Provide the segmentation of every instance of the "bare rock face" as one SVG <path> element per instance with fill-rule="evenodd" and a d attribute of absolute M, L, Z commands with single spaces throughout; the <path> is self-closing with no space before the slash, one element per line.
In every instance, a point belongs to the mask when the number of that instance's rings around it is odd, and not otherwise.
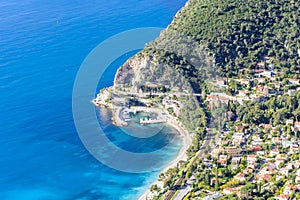
<path fill-rule="evenodd" d="M 149 55 L 140 55 L 138 54 L 131 58 L 124 64 L 119 68 L 115 76 L 114 83 L 114 89 L 120 91 L 135 93 L 140 93 L 142 87 L 146 87 L 155 88 L 163 86 L 167 88 L 171 88 L 178 91 L 190 91 L 191 87 L 187 79 L 186 79 L 173 67 L 171 65 L 164 62 L 159 62 L 159 56 L 155 54 Z"/>
<path fill-rule="evenodd" d="M 141 82 L 145 82 L 145 73 L 150 70 L 150 65 L 153 60 L 148 56 L 146 56 L 140 57 L 136 55 L 130 59 L 117 70 L 114 81 L 114 87 L 119 90 L 130 92 L 138 92 Z"/>

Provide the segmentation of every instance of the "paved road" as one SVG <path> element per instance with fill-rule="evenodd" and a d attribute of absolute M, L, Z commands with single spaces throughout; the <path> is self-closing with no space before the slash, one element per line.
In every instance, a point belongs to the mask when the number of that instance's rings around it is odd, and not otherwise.
<path fill-rule="evenodd" d="M 129 95 L 133 95 L 139 97 L 145 97 L 149 95 L 150 93 L 148 92 L 142 93 L 130 92 L 126 92 L 118 90 L 117 90 L 112 91 L 116 94 Z M 152 96 L 153 95 L 157 96 L 170 95 L 183 96 L 187 96 L 191 95 L 189 93 L 179 92 L 174 92 L 170 93 L 166 92 L 167 93 L 151 93 Z M 199 93 L 193 93 L 194 97 L 195 96 L 201 97 L 203 95 Z"/>
<path fill-rule="evenodd" d="M 186 185 L 182 187 L 177 194 L 173 199 L 174 200 L 182 200 L 192 189 L 190 185 Z"/>

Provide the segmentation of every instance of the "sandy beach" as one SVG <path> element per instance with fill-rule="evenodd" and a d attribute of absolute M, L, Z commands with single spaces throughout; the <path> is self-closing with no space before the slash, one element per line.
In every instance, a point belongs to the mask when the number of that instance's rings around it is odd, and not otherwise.
<path fill-rule="evenodd" d="M 178 162 L 182 160 L 185 161 L 187 160 L 186 151 L 188 148 L 192 143 L 192 137 L 188 132 L 187 130 L 180 126 L 179 122 L 178 122 L 174 120 L 169 120 L 167 123 L 171 126 L 175 128 L 181 135 L 183 140 L 182 146 L 176 158 L 163 170 L 160 172 L 165 172 L 170 168 L 176 167 Z M 152 199 L 153 194 L 151 192 L 149 187 L 146 192 L 140 197 L 139 196 L 139 200 L 147 200 Z M 150 185 L 158 184 L 156 185 L 160 185 L 164 184 L 162 182 L 157 180 Z M 158 177 L 157 178 L 158 180 Z"/>
<path fill-rule="evenodd" d="M 176 158 L 169 163 L 161 172 L 165 172 L 170 168 L 176 167 L 178 162 L 182 160 L 185 161 L 187 160 L 186 151 L 188 148 L 192 143 L 192 137 L 189 133 L 181 124 L 181 123 L 174 119 L 175 118 L 164 111 L 158 108 L 151 108 L 147 107 L 147 108 L 139 106 L 134 106 L 131 108 L 133 111 L 144 112 L 151 112 L 156 113 L 160 116 L 160 120 L 158 121 L 167 121 L 164 123 L 166 123 L 176 129 L 181 136 L 182 138 L 182 145 Z M 93 103 L 97 106 L 104 106 L 112 110 L 113 112 L 112 120 L 114 125 L 119 126 L 126 126 L 129 124 L 123 119 L 122 115 L 122 111 L 126 108 L 119 106 L 114 106 L 112 103 L 108 103 L 104 100 L 106 100 L 107 94 L 105 98 L 100 95 L 95 99 L 94 98 Z M 139 198 L 139 200 L 143 200 L 152 199 L 153 194 L 150 192 L 150 188 L 148 188 L 146 192 Z M 153 182 L 151 185 L 156 184 L 159 186 L 163 185 L 163 183 L 159 181 L 157 176 L 157 181 Z M 157 123 L 154 121 L 152 121 L 148 123 Z"/>

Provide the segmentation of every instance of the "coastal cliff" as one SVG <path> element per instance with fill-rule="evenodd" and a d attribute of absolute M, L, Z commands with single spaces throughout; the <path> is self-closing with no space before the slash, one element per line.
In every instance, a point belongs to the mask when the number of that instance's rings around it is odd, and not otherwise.
<path fill-rule="evenodd" d="M 257 0 L 252 0 L 248 3 L 244 2 L 214 0 L 213 2 L 206 0 L 189 0 L 183 8 L 179 10 L 171 24 L 162 32 L 159 37 L 149 44 L 140 52 L 131 58 L 118 69 L 114 81 L 114 89 L 134 94 L 139 93 L 144 93 L 155 87 L 172 92 L 180 92 L 202 94 L 209 94 L 213 90 L 207 85 L 208 80 L 219 81 L 227 82 L 229 78 L 251 76 L 262 68 L 268 68 L 267 64 L 261 66 L 256 63 L 271 58 L 270 66 L 278 71 L 287 72 L 287 76 L 294 77 L 299 72 L 300 60 L 300 32 L 299 28 L 300 22 L 297 18 L 300 8 L 299 2 L 293 1 L 264 2 Z M 188 110 L 196 110 L 201 108 L 194 109 L 193 105 Z M 193 128 L 200 126 L 197 122 Z M 167 86 L 165 89 L 159 86 Z M 226 93 L 232 93 L 228 89 Z"/>
<path fill-rule="evenodd" d="M 142 57 L 134 56 L 123 64 L 117 71 L 115 75 L 114 82 L 114 87 L 119 89 L 121 90 L 133 92 L 135 93 L 138 92 L 140 82 L 144 81 L 146 78 L 146 72 L 150 71 L 151 70 L 150 65 L 153 64 L 155 65 L 154 61 L 153 63 L 153 58 L 149 57 L 150 56 Z"/>
<path fill-rule="evenodd" d="M 136 85 L 130 85 L 127 81 L 131 82 L 131 84 L 137 84 L 139 79 L 148 78 L 150 77 L 138 77 L 138 73 L 146 73 L 142 70 L 151 70 L 154 66 L 162 63 L 171 67 L 187 79 L 194 91 L 199 92 L 204 88 L 201 84 L 203 81 L 203 68 L 207 69 L 212 68 L 216 71 L 223 77 L 232 77 L 253 74 L 259 67 L 256 63 L 267 58 L 272 58 L 272 65 L 277 67 L 278 70 L 294 73 L 300 70 L 300 22 L 298 19 L 300 7 L 299 1 L 266 1 L 252 0 L 248 1 L 194 0 L 189 0 L 182 9 L 178 11 L 170 25 L 161 33 L 159 37 L 152 42 L 136 55 L 128 60 L 118 71 L 115 81 L 115 85 L 126 84 L 123 86 L 134 86 L 133 90 L 137 90 Z M 132 82 L 133 76 L 138 80 Z"/>
<path fill-rule="evenodd" d="M 201 51 L 211 55 L 215 64 L 223 77 L 239 76 L 245 73 L 250 74 L 257 68 L 256 63 L 267 57 L 272 57 L 273 64 L 282 70 L 294 72 L 300 69 L 300 32 L 299 28 L 300 24 L 298 18 L 300 5 L 298 1 L 268 1 L 250 0 L 249 2 L 213 0 L 215 1 L 201 0 L 189 0 L 182 9 L 178 11 L 172 22 L 151 45 L 147 47 L 139 53 L 142 56 L 155 55 L 166 60 L 169 59 L 174 66 L 178 62 L 183 62 L 183 57 L 187 59 L 189 64 L 195 65 L 189 58 L 188 54 L 185 50 L 191 51 L 192 49 L 197 48 Z M 178 67 L 178 71 L 190 72 L 195 70 L 192 66 L 186 71 L 184 65 Z M 176 59 L 172 59 L 173 53 L 177 54 Z M 192 40 L 193 46 L 188 46 Z M 182 38 L 184 38 L 185 42 L 181 42 Z"/>
<path fill-rule="evenodd" d="M 238 86 L 233 84 L 233 80 L 229 82 L 228 79 L 247 79 L 252 80 L 257 71 L 269 68 L 273 70 L 276 66 L 276 72 L 285 72 L 287 77 L 293 77 L 298 78 L 300 67 L 300 34 L 299 30 L 300 22 L 297 18 L 299 14 L 299 3 L 295 1 L 266 1 L 252 0 L 244 2 L 240 1 L 202 0 L 190 0 L 176 15 L 172 23 L 163 31 L 159 37 L 148 45 L 140 52 L 131 58 L 119 68 L 115 76 L 113 90 L 120 95 L 126 94 L 128 98 L 143 98 L 147 96 L 150 100 L 158 97 L 156 102 L 150 102 L 162 107 L 179 122 L 188 130 L 195 132 L 194 142 L 189 149 L 193 157 L 196 152 L 203 154 L 199 144 L 204 141 L 208 127 L 220 127 L 224 125 L 222 120 L 217 124 L 212 122 L 212 110 L 220 113 L 217 117 L 222 118 L 229 105 L 229 101 L 216 101 L 209 105 L 204 100 L 207 94 L 210 100 L 217 95 L 209 95 L 215 87 L 214 82 L 226 82 L 226 92 L 220 93 L 225 97 L 229 94 L 235 96 Z M 161 192 L 167 199 L 174 194 L 165 187 L 161 187 L 166 189 L 165 193 Z M 173 180 L 173 184 L 177 184 L 174 180 L 178 174 L 176 172 L 174 177 L 166 177 L 165 184 Z M 161 105 L 163 101 L 178 106 L 166 108 Z M 248 87 L 252 93 L 254 88 L 249 83 Z M 204 144 L 205 148 L 211 146 L 210 142 Z M 181 186 L 181 178 L 177 177 Z M 154 194 L 148 191 L 151 197 Z"/>

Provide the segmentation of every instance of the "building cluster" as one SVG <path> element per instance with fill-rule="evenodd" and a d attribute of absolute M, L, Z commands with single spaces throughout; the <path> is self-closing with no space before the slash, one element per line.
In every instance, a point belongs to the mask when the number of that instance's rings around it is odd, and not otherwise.
<path fill-rule="evenodd" d="M 233 95 L 222 93 L 213 93 L 207 96 L 207 101 L 213 101 L 217 100 L 227 102 L 230 100 L 235 100 L 241 103 L 244 101 L 253 100 L 259 102 L 265 100 L 268 96 L 273 95 L 279 95 L 286 94 L 291 95 L 300 89 L 300 83 L 298 78 L 284 78 L 284 72 L 277 69 L 275 65 L 271 64 L 272 58 L 266 58 L 265 61 L 257 63 L 257 69 L 252 71 L 249 75 L 242 78 L 233 79 L 234 85 L 235 94 Z M 225 78 L 216 81 L 219 86 L 224 86 L 228 88 L 232 87 L 229 80 Z M 296 72 L 296 74 L 300 74 L 300 72 Z"/>
<path fill-rule="evenodd" d="M 252 127 L 246 124 L 241 125 L 234 125 L 231 127 L 227 127 L 221 131 L 219 138 L 218 143 L 211 153 L 212 159 L 215 159 L 215 164 L 219 169 L 224 168 L 228 169 L 230 178 L 224 179 L 219 175 L 221 185 L 220 190 L 224 195 L 235 194 L 239 197 L 243 196 L 241 188 L 248 184 L 260 185 L 260 192 L 273 190 L 271 188 L 276 188 L 274 199 L 286 200 L 291 199 L 292 196 L 300 192 L 300 153 L 299 148 L 300 140 L 296 137 L 284 133 L 284 131 L 278 127 L 274 127 L 269 124 L 262 124 L 258 127 Z M 213 167 L 213 162 L 206 159 L 202 162 L 207 166 Z M 298 129 L 298 124 L 294 124 L 293 128 Z M 292 122 L 287 120 L 287 124 Z"/>

